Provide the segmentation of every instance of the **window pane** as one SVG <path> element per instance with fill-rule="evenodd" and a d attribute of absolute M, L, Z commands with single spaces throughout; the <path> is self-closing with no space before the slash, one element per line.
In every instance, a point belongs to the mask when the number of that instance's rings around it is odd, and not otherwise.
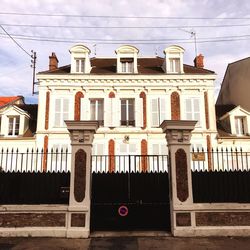
<path fill-rule="evenodd" d="M 76 60 L 76 72 L 79 72 L 80 70 L 80 60 Z"/>
<path fill-rule="evenodd" d="M 133 99 L 129 99 L 128 102 L 129 107 L 127 108 L 129 108 L 128 113 L 129 111 L 129 117 L 128 117 L 130 121 L 132 121 L 136 119 L 134 118 L 135 116 L 134 101 Z"/>
<path fill-rule="evenodd" d="M 12 116 L 10 119 L 9 117 L 9 130 L 8 135 L 13 135 L 13 127 L 14 123 L 13 125 L 14 119 Z"/>
<path fill-rule="evenodd" d="M 18 135 L 19 133 L 20 117 L 18 116 L 14 118 L 15 120 L 15 135 Z"/>
<path fill-rule="evenodd" d="M 103 115 L 104 111 L 104 106 L 103 102 L 104 104 L 103 100 L 98 100 L 98 120 L 103 120 L 104 118 L 104 113 Z"/>
<path fill-rule="evenodd" d="M 180 70 L 180 60 L 181 59 L 177 58 L 175 60 L 175 72 L 178 72 L 179 74 Z"/>
<path fill-rule="evenodd" d="M 83 59 L 81 59 L 81 71 L 83 74 L 84 70 L 85 60 Z"/>
<path fill-rule="evenodd" d="M 156 99 L 152 99 L 151 102 L 151 118 L 152 118 L 151 122 L 152 124 L 150 125 L 154 126 L 158 126 L 159 124 L 159 119 L 158 104 L 158 98 L 154 98 Z"/>
<path fill-rule="evenodd" d="M 126 121 L 127 120 L 126 117 L 126 109 L 127 111 L 126 106 L 126 101 L 127 100 L 123 99 L 121 101 L 121 119 L 122 121 Z"/>
<path fill-rule="evenodd" d="M 186 112 L 192 112 L 192 103 L 191 99 L 187 99 L 185 100 L 186 108 Z"/>
<path fill-rule="evenodd" d="M 90 100 L 90 119 L 92 120 L 96 120 L 96 111 L 95 113 L 96 107 L 96 100 Z"/>

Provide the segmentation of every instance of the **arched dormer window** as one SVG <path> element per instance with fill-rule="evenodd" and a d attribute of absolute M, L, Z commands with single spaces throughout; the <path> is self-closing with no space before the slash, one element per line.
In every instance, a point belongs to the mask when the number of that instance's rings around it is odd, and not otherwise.
<path fill-rule="evenodd" d="M 136 47 L 128 45 L 125 45 L 120 47 L 115 51 L 117 55 L 117 73 L 138 73 L 137 64 L 137 56 L 139 52 L 139 51 Z"/>
<path fill-rule="evenodd" d="M 71 54 L 71 73 L 79 73 L 81 74 L 86 73 L 90 73 L 91 69 L 89 55 L 91 51 L 85 46 L 81 44 L 78 44 L 74 46 L 69 50 Z"/>
<path fill-rule="evenodd" d="M 167 73 L 173 74 L 184 73 L 183 64 L 183 59 L 184 49 L 181 47 L 176 45 L 172 45 L 164 50 L 165 56 L 165 62 L 163 66 L 164 67 L 164 71 Z"/>

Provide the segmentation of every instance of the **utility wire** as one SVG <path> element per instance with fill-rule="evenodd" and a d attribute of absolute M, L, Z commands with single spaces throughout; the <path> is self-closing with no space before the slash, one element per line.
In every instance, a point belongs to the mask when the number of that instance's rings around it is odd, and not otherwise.
<path fill-rule="evenodd" d="M 7 31 L 6 31 L 2 25 L 0 25 L 1 28 L 12 41 L 22 50 L 30 57 L 32 56 L 17 42 Z"/>
<path fill-rule="evenodd" d="M 166 16 L 123 16 L 103 15 L 92 15 L 72 14 L 67 14 L 59 13 L 55 14 L 35 13 L 28 13 L 8 12 L 0 12 L 0 15 L 7 15 L 26 16 L 35 16 L 54 17 L 72 17 L 91 18 L 101 18 L 120 19 L 164 19 L 183 20 L 250 20 L 250 17 L 194 17 Z"/>
<path fill-rule="evenodd" d="M 170 26 L 84 26 L 64 25 L 49 25 L 29 24 L 14 24 L 2 23 L 1 26 L 16 27 L 25 27 L 44 28 L 61 28 L 80 29 L 179 29 L 186 28 L 184 29 L 191 28 L 222 28 L 241 27 L 246 27 L 250 26 L 250 24 L 229 24 L 209 25 L 190 25 Z"/>

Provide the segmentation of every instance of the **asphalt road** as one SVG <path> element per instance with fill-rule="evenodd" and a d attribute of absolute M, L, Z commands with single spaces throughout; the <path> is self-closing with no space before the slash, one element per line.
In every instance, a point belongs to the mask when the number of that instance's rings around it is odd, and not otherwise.
<path fill-rule="evenodd" d="M 172 250 L 201 250 L 205 249 L 208 250 L 212 249 L 215 250 L 220 249 L 233 250 L 231 249 L 243 250 L 250 249 L 250 237 L 226 237 L 194 238 L 184 238 L 162 237 L 116 237 L 114 238 L 102 238 L 80 239 L 47 238 L 0 238 L 0 250 L 48 250 L 60 250 L 74 250 L 78 249 L 95 250 L 102 250 L 106 249 L 117 250 L 135 250 L 139 249 L 144 250 L 153 250 L 157 249 Z"/>

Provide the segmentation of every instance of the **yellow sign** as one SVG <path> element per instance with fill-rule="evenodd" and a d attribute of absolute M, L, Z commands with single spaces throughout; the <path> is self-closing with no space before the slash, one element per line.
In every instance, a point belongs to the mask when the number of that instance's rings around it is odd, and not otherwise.
<path fill-rule="evenodd" d="M 196 153 L 192 153 L 192 161 L 205 161 L 205 153 L 203 152 L 194 152 Z"/>

